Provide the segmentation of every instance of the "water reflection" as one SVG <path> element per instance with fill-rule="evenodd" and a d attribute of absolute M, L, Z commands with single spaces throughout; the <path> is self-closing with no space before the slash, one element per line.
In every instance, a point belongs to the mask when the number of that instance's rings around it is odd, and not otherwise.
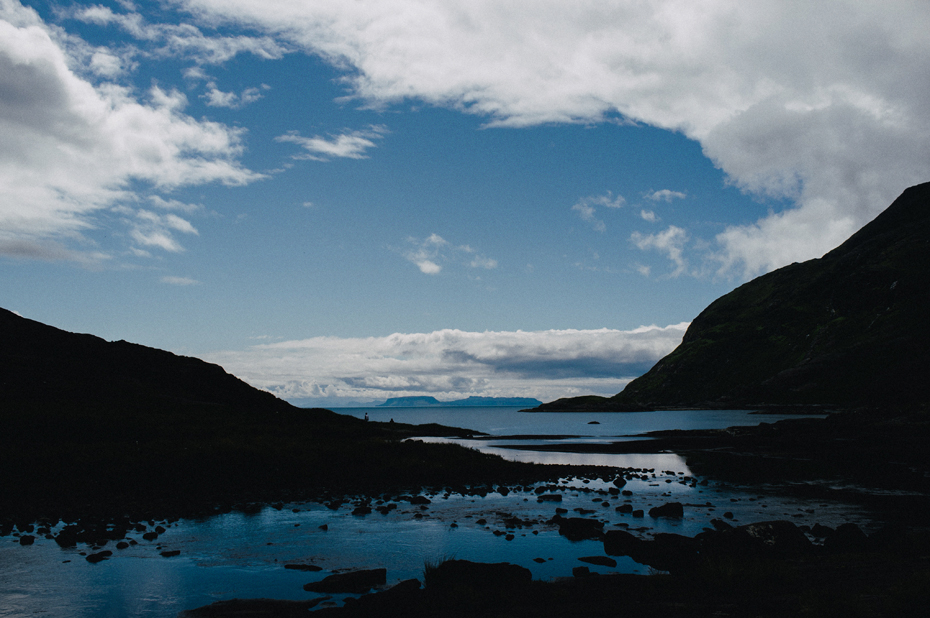
<path fill-rule="evenodd" d="M 352 503 L 335 510 L 317 503 L 296 503 L 251 514 L 230 513 L 201 520 L 183 520 L 171 526 L 155 542 L 147 542 L 133 532 L 138 545 L 114 552 L 113 559 L 90 565 L 79 552 L 87 547 L 63 550 L 43 537 L 32 546 L 22 548 L 14 537 L 0 537 L 0 617 L 46 614 L 70 618 L 132 615 L 150 617 L 174 616 L 180 611 L 231 598 L 309 599 L 317 596 L 303 591 L 302 586 L 342 569 L 387 567 L 389 583 L 421 577 L 425 562 L 451 557 L 488 562 L 509 562 L 529 568 L 537 580 L 570 575 L 580 556 L 601 555 L 604 547 L 597 541 L 570 542 L 558 534 L 557 526 L 549 522 L 559 507 L 571 516 L 598 518 L 609 528 L 624 528 L 639 534 L 670 531 L 692 537 L 726 512 L 735 524 L 786 518 L 800 525 L 819 523 L 830 526 L 850 521 L 869 529 L 868 516 L 857 507 L 832 500 L 815 504 L 768 489 L 696 484 L 683 458 L 673 454 L 604 454 L 527 451 L 501 448 L 492 440 L 456 442 L 516 461 L 639 469 L 640 473 L 623 487 L 631 495 L 618 495 L 615 487 L 596 479 L 562 479 L 561 503 L 539 503 L 533 487 L 481 496 L 432 493 L 426 510 L 397 500 L 398 508 L 385 515 L 352 516 Z M 455 422 L 433 410 L 367 410 L 372 419 L 453 424 L 502 435 L 583 435 L 608 442 L 653 423 L 643 431 L 676 422 L 689 429 L 698 425 L 725 426 L 773 419 L 723 411 L 709 420 L 693 413 L 598 415 L 600 425 L 588 425 L 594 415 L 529 415 L 516 411 L 455 411 Z M 616 510 L 621 504 L 644 510 L 672 501 L 685 503 L 685 516 L 680 520 L 636 518 Z M 615 568 L 587 565 L 594 572 L 646 572 L 645 568 L 624 557 Z M 282 566 L 290 562 L 313 563 L 324 569 L 316 574 L 287 570 Z M 506 528 L 510 517 L 536 522 L 525 527 Z M 181 550 L 179 557 L 162 558 L 161 550 Z"/>

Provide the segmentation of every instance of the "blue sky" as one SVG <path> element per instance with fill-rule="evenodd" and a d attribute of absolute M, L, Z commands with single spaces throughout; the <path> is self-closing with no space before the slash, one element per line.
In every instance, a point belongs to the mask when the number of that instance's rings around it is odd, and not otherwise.
<path fill-rule="evenodd" d="M 880 212 L 905 188 L 930 177 L 930 12 L 922 2 L 646 2 L 378 2 L 211 0 L 81 3 L 0 1 L 0 306 L 62 329 L 135 342 L 219 362 L 231 373 L 298 403 L 337 406 L 407 395 L 556 397 L 591 393 L 611 395 L 677 345 L 688 323 L 711 301 L 752 277 L 786 264 L 823 255 Z"/>

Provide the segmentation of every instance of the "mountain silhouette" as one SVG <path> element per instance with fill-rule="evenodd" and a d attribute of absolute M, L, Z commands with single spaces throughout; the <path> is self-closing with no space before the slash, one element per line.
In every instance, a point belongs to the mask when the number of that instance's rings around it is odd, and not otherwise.
<path fill-rule="evenodd" d="M 748 282 L 713 302 L 693 320 L 680 345 L 616 396 L 609 398 L 591 396 L 558 400 L 538 408 L 544 410 L 638 410 L 674 407 L 738 408 L 770 405 L 848 407 L 912 405 L 930 400 L 930 182 L 907 189 L 894 203 L 840 246 L 820 258 L 786 266 Z"/>

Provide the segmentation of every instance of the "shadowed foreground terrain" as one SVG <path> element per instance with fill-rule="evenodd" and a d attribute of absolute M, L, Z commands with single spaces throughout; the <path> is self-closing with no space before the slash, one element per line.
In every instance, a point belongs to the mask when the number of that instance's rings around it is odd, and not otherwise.
<path fill-rule="evenodd" d="M 454 445 L 402 440 L 412 436 L 469 436 L 473 431 L 440 426 L 369 422 L 321 409 L 301 410 L 226 373 L 220 366 L 125 342 L 108 342 L 93 336 L 65 332 L 0 309 L 0 470 L 0 514 L 47 516 L 63 511 L 122 513 L 133 508 L 188 512 L 216 503 L 312 498 L 326 491 L 375 492 L 459 483 L 518 482 L 525 477 L 546 478 L 551 472 L 545 467 L 514 463 Z"/>

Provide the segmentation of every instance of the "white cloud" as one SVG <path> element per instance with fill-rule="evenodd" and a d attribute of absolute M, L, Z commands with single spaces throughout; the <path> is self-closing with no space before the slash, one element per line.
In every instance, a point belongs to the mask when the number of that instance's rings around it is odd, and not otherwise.
<path fill-rule="evenodd" d="M 360 159 L 367 158 L 366 151 L 377 146 L 373 140 L 380 139 L 387 133 L 387 128 L 383 126 L 372 126 L 369 130 L 351 131 L 328 138 L 317 136 L 310 138 L 300 136 L 296 131 L 277 137 L 274 141 L 295 143 L 303 148 L 308 153 L 293 156 L 298 159 L 308 159 L 320 161 L 326 161 L 332 158 L 345 158 Z"/>
<path fill-rule="evenodd" d="M 237 109 L 261 99 L 262 95 L 259 89 L 254 87 L 245 89 L 239 94 L 232 92 L 224 92 L 219 90 L 216 86 L 216 84 L 211 82 L 207 85 L 209 89 L 205 94 L 200 96 L 205 99 L 208 106 L 217 107 L 224 107 L 233 109 Z"/>
<path fill-rule="evenodd" d="M 674 199 L 683 199 L 687 197 L 685 193 L 667 189 L 663 189 L 646 194 L 645 198 L 652 201 L 661 201 L 670 202 Z"/>
<path fill-rule="evenodd" d="M 675 267 L 668 276 L 674 278 L 685 272 L 687 264 L 683 256 L 684 247 L 688 239 L 688 234 L 684 229 L 671 225 L 663 232 L 645 235 L 635 231 L 631 236 L 631 240 L 640 250 L 657 250 L 665 254 Z"/>
<path fill-rule="evenodd" d="M 490 258 L 482 256 L 475 256 L 469 264 L 472 268 L 493 269 L 497 267 L 498 263 L 495 259 Z"/>
<path fill-rule="evenodd" d="M 644 220 L 650 222 L 657 222 L 658 218 L 655 212 L 643 209 L 640 212 L 640 217 Z"/>
<path fill-rule="evenodd" d="M 721 268 L 750 274 L 823 253 L 887 206 L 905 187 L 927 180 L 926 161 L 930 160 L 930 12 L 921 0 L 843 0 L 804 2 L 722 0 L 653 2 L 540 0 L 532 3 L 504 3 L 494 0 L 457 3 L 440 0 L 320 0 L 310 3 L 293 0 L 184 0 L 193 13 L 217 22 L 247 23 L 346 70 L 346 80 L 357 98 L 375 106 L 412 99 L 484 116 L 490 125 L 519 126 L 622 118 L 680 132 L 695 140 L 736 186 L 755 193 L 794 199 L 795 205 L 749 225 L 732 227 L 717 237 Z"/>
<path fill-rule="evenodd" d="M 605 195 L 584 197 L 580 199 L 572 206 L 572 210 L 578 212 L 581 219 L 591 224 L 596 231 L 602 232 L 606 231 L 606 224 L 595 216 L 596 212 L 595 206 L 610 208 L 620 208 L 625 204 L 625 199 L 619 195 L 614 197 L 609 190 Z"/>
<path fill-rule="evenodd" d="M 73 19 L 102 26 L 117 26 L 138 40 L 149 43 L 147 53 L 157 57 L 176 56 L 206 64 L 220 64 L 241 53 L 249 53 L 264 59 L 277 59 L 289 52 L 288 48 L 270 37 L 254 37 L 242 35 L 230 36 L 208 36 L 191 23 L 169 24 L 149 24 L 140 13 L 131 10 L 126 13 L 117 13 L 104 6 L 95 5 L 88 7 L 77 7 L 69 13 Z"/>
<path fill-rule="evenodd" d="M 139 246 L 159 248 L 171 252 L 180 252 L 184 248 L 174 239 L 173 232 L 197 235 L 197 231 L 190 222 L 174 214 L 161 215 L 145 210 L 139 210 L 128 222 L 130 229 L 129 235 Z"/>
<path fill-rule="evenodd" d="M 171 276 L 164 276 L 159 280 L 163 283 L 171 285 L 181 286 L 185 286 L 200 285 L 200 282 L 194 279 L 185 277 Z"/>
<path fill-rule="evenodd" d="M 329 397 L 335 406 L 342 399 L 384 400 L 388 397 L 430 394 L 443 401 L 470 396 L 526 396 L 548 401 L 559 397 L 594 393 L 613 395 L 679 344 L 688 324 L 684 323 L 665 327 L 648 326 L 626 331 L 608 329 L 495 332 L 468 332 L 450 329 L 420 334 L 393 334 L 386 337 L 352 338 L 324 337 L 254 346 L 242 351 L 220 352 L 203 357 L 252 384 L 288 399 Z"/>
<path fill-rule="evenodd" d="M 456 263 L 465 265 L 472 268 L 478 268 L 490 270 L 498 266 L 498 261 L 478 253 L 468 245 L 454 246 L 437 234 L 434 233 L 422 240 L 411 237 L 407 239 L 409 247 L 401 251 L 402 255 L 409 261 L 417 266 L 422 273 L 431 275 L 440 273 L 443 268 L 443 263 Z"/>
<path fill-rule="evenodd" d="M 151 87 L 144 102 L 136 99 L 128 89 L 109 83 L 94 85 L 77 75 L 70 67 L 71 59 L 36 14 L 11 0 L 1 0 L 0 11 L 0 134 L 4 137 L 0 157 L 0 252 L 15 246 L 45 247 L 49 256 L 48 248 L 81 239 L 86 231 L 96 226 L 95 213 L 112 205 L 141 199 L 130 187 L 140 182 L 156 191 L 217 181 L 231 185 L 244 184 L 262 177 L 242 167 L 236 160 L 242 150 L 241 131 L 216 123 L 196 120 L 182 113 L 186 101 L 182 94 Z M 137 240 L 169 247 L 171 243 L 142 233 Z M 84 253 L 74 248 L 56 252 L 62 260 Z M 79 260 L 95 260 L 103 254 L 96 252 Z"/>

